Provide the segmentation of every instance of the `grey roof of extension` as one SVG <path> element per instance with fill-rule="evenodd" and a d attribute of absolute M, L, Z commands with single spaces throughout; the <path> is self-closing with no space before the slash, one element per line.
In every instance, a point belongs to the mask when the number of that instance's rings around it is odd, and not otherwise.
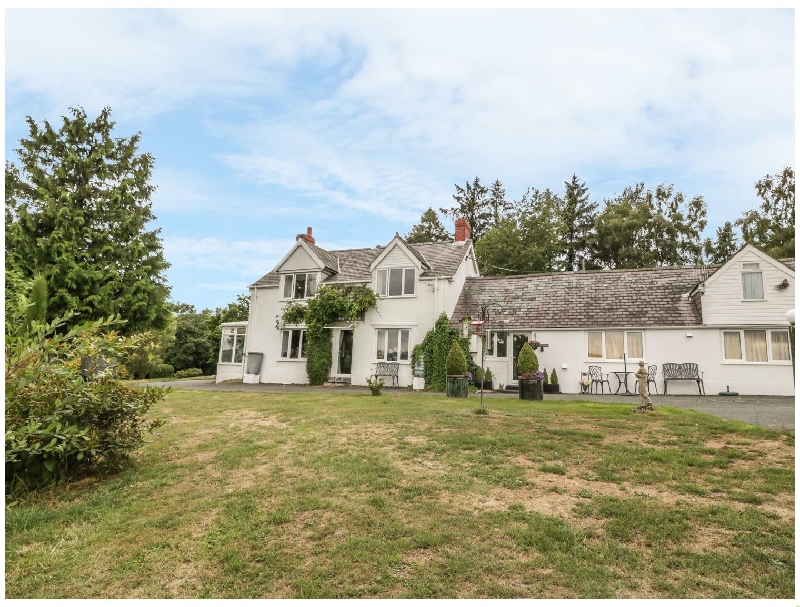
<path fill-rule="evenodd" d="M 694 326 L 702 325 L 702 316 L 696 300 L 685 297 L 703 278 L 699 270 L 688 268 L 653 268 L 647 269 L 584 271 L 517 276 L 480 277 L 467 278 L 451 319 L 454 324 L 466 317 L 479 318 L 478 303 L 498 303 L 502 310 L 489 308 L 492 328 L 572 328 Z M 706 277 L 714 273 L 717 268 L 705 268 Z"/>
<path fill-rule="evenodd" d="M 322 284 L 332 284 L 354 282 L 368 282 L 372 281 L 370 266 L 375 259 L 384 251 L 385 247 L 381 246 L 370 248 L 327 251 L 307 242 L 327 268 L 335 272 L 323 279 Z M 471 240 L 467 240 L 464 244 L 456 244 L 452 241 L 432 243 L 414 244 L 404 243 L 420 261 L 427 265 L 428 269 L 423 271 L 419 278 L 452 277 L 470 249 Z M 280 275 L 275 268 L 251 285 L 255 287 L 271 287 L 280 285 Z"/>

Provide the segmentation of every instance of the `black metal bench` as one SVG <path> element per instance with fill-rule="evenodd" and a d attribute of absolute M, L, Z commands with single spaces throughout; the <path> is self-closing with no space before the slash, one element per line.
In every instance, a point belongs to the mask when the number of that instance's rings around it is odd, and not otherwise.
<path fill-rule="evenodd" d="M 373 376 L 377 382 L 379 376 L 390 377 L 392 378 L 392 387 L 399 387 L 399 363 L 395 362 L 380 362 L 376 364 L 376 369 Z"/>
<path fill-rule="evenodd" d="M 698 386 L 698 390 L 701 395 L 705 394 L 703 379 L 703 373 L 699 371 L 698 364 L 694 363 L 664 363 L 662 366 L 664 381 L 664 394 L 667 395 L 667 385 L 668 381 L 677 380 L 688 380 L 695 381 Z"/>

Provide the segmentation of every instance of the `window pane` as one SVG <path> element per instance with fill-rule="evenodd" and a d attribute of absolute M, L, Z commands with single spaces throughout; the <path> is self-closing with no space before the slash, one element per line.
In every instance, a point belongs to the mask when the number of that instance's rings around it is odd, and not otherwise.
<path fill-rule="evenodd" d="M 405 273 L 404 294 L 409 295 L 415 293 L 415 269 L 411 268 L 412 269 L 406 269 Z"/>
<path fill-rule="evenodd" d="M 493 356 L 494 350 L 494 333 L 488 333 L 486 337 L 485 346 L 486 344 L 486 355 Z"/>
<path fill-rule="evenodd" d="M 744 334 L 745 350 L 746 360 L 750 362 L 767 362 L 767 354 L 766 331 L 762 330 L 745 330 Z"/>
<path fill-rule="evenodd" d="M 223 333 L 222 343 L 220 357 L 220 362 L 232 362 L 233 353 L 234 337 L 230 329 L 226 328 Z"/>
<path fill-rule="evenodd" d="M 602 345 L 602 332 L 590 332 L 587 334 L 588 338 L 588 358 L 603 358 Z"/>
<path fill-rule="evenodd" d="M 316 274 L 306 274 L 306 297 L 309 298 L 314 296 L 316 291 Z"/>
<path fill-rule="evenodd" d="M 403 269 L 391 269 L 389 272 L 389 296 L 398 296 L 402 295 L 403 279 Z"/>
<path fill-rule="evenodd" d="M 289 337 L 290 331 L 282 331 L 282 337 L 281 358 L 288 358 L 289 348 Z"/>
<path fill-rule="evenodd" d="M 409 360 L 409 330 L 400 330 L 400 353 L 399 360 Z"/>
<path fill-rule="evenodd" d="M 301 332 L 297 330 L 292 330 L 294 331 L 290 331 L 291 335 L 291 345 L 289 357 L 292 358 L 299 358 L 300 342 Z"/>
<path fill-rule="evenodd" d="M 787 331 L 771 331 L 771 339 L 772 359 L 775 360 L 786 361 L 790 360 L 789 339 L 789 335 Z"/>
<path fill-rule="evenodd" d="M 385 360 L 386 330 L 380 329 L 377 332 L 377 338 L 376 359 L 381 360 Z"/>
<path fill-rule="evenodd" d="M 293 275 L 284 275 L 284 292 L 283 294 L 284 298 L 291 298 L 293 290 Z"/>
<path fill-rule="evenodd" d="M 605 333 L 606 355 L 606 359 L 623 359 L 623 346 L 624 332 L 613 331 Z"/>
<path fill-rule="evenodd" d="M 741 338 L 739 332 L 724 332 L 724 358 L 730 360 L 741 360 L 742 358 Z"/>
<path fill-rule="evenodd" d="M 243 361 L 244 335 L 237 335 L 235 338 L 236 341 L 234 354 L 234 358 L 233 362 L 237 363 L 241 363 Z"/>
<path fill-rule="evenodd" d="M 743 296 L 744 300 L 760 299 L 764 299 L 762 273 L 760 272 L 746 272 L 742 274 Z"/>
<path fill-rule="evenodd" d="M 507 332 L 497 332 L 497 357 L 501 357 L 503 358 L 507 357 Z"/>
<path fill-rule="evenodd" d="M 301 332 L 301 347 L 300 358 L 306 358 L 307 338 L 306 331 L 304 330 L 302 331 Z"/>
<path fill-rule="evenodd" d="M 301 299 L 305 298 L 306 274 L 297 274 L 295 276 L 295 280 L 294 299 Z"/>
<path fill-rule="evenodd" d="M 389 330 L 388 332 L 387 361 L 398 361 L 398 341 L 399 330 Z"/>
<path fill-rule="evenodd" d="M 382 296 L 386 296 L 388 292 L 387 289 L 387 270 L 379 270 L 377 273 L 377 294 Z"/>
<path fill-rule="evenodd" d="M 643 359 L 643 334 L 640 332 L 629 332 L 627 335 L 627 358 L 634 358 Z"/>

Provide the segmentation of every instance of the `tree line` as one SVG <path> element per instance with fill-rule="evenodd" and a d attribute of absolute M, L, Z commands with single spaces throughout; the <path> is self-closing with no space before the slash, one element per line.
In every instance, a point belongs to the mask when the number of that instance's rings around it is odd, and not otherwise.
<path fill-rule="evenodd" d="M 587 185 L 575 175 L 565 183 L 563 194 L 529 187 L 518 200 L 507 200 L 501 180 L 496 180 L 488 187 L 483 185 L 478 177 L 462 186 L 455 184 L 454 205 L 440 208 L 441 213 L 453 219 L 461 217 L 469 221 L 480 269 L 483 275 L 499 275 L 595 269 L 624 269 L 661 266 L 679 266 L 723 263 L 748 241 L 775 258 L 794 257 L 794 170 L 787 166 L 780 172 L 757 181 L 754 186 L 761 205 L 718 227 L 714 238 L 702 236 L 707 224 L 707 208 L 702 196 L 687 197 L 670 183 L 648 189 L 641 183 L 627 187 L 619 195 L 604 200 L 602 205 L 591 200 Z M 434 210 L 430 207 L 405 236 L 410 243 L 445 241 L 453 239 Z"/>

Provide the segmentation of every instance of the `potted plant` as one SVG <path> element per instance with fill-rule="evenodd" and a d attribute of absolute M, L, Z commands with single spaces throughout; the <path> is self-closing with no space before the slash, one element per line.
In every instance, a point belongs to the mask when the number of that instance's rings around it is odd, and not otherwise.
<path fill-rule="evenodd" d="M 467 369 L 467 365 L 466 358 L 462 349 L 457 341 L 452 344 L 446 359 L 446 396 L 450 397 L 465 398 L 468 396 L 468 379 L 466 375 Z"/>
<path fill-rule="evenodd" d="M 543 389 L 543 393 L 551 393 L 551 392 L 549 384 L 549 378 L 548 373 L 546 368 L 543 368 L 543 383 L 542 381 Z"/>
<path fill-rule="evenodd" d="M 484 390 L 493 390 L 493 378 L 491 370 L 487 367 L 484 373 L 483 383 L 482 385 Z"/>
<path fill-rule="evenodd" d="M 559 379 L 556 372 L 554 367 L 550 376 L 550 384 L 552 393 L 556 394 L 560 393 Z"/>
<path fill-rule="evenodd" d="M 519 398 L 525 400 L 543 400 L 543 391 L 542 382 L 544 378 L 544 374 L 539 371 L 539 366 L 538 359 L 533 349 L 529 343 L 525 343 L 521 349 L 517 361 L 519 391 Z"/>

